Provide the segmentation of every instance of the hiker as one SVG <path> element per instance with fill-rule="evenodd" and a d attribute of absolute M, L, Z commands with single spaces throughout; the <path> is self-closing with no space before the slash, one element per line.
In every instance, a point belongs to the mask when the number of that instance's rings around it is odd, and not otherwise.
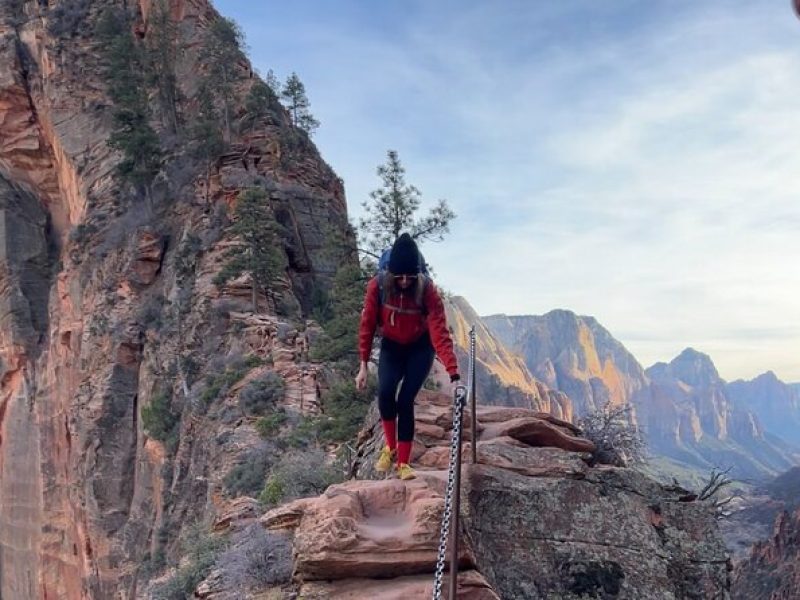
<path fill-rule="evenodd" d="M 457 363 L 441 297 L 436 287 L 425 274 L 427 270 L 415 242 L 409 234 L 404 233 L 393 244 L 386 269 L 381 269 L 368 283 L 360 322 L 359 341 L 360 369 L 355 380 L 357 389 L 365 389 L 368 363 L 376 330 L 380 325 L 382 337 L 378 369 L 378 403 L 385 439 L 385 443 L 375 467 L 378 472 L 387 472 L 396 458 L 399 477 L 405 481 L 416 477 L 409 463 L 414 434 L 414 401 L 433 364 L 434 356 L 438 355 L 450 376 L 451 384 L 460 379 Z"/>

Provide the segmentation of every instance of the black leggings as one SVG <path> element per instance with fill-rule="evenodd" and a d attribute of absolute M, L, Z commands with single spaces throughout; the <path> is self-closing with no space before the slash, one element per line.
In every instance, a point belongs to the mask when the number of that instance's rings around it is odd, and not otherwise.
<path fill-rule="evenodd" d="M 398 420 L 397 440 L 406 442 L 413 441 L 414 433 L 414 401 L 432 366 L 435 354 L 429 335 L 426 333 L 422 338 L 409 344 L 401 344 L 385 338 L 381 342 L 378 371 L 379 388 L 378 395 L 380 416 L 384 420 Z"/>

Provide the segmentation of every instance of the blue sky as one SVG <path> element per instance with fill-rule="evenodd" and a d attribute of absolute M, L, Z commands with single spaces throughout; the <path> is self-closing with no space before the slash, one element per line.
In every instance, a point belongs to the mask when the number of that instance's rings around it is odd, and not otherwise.
<path fill-rule="evenodd" d="M 314 139 L 322 154 L 344 180 L 351 218 L 361 215 L 361 203 L 380 182 L 374 172 L 390 148 L 398 151 L 410 181 L 422 191 L 425 209 L 444 197 L 458 215 L 447 242 L 422 247 L 442 286 L 467 298 L 480 314 L 541 314 L 559 307 L 594 316 L 646 366 L 673 358 L 687 345 L 711 355 L 724 379 L 750 378 L 769 369 L 786 381 L 800 381 L 800 25 L 787 0 L 664 1 L 382 1 L 313 1 L 290 3 L 214 0 L 215 7 L 243 27 L 253 64 L 263 75 L 270 68 L 282 79 L 295 70 L 306 85 L 313 114 L 323 123 Z"/>

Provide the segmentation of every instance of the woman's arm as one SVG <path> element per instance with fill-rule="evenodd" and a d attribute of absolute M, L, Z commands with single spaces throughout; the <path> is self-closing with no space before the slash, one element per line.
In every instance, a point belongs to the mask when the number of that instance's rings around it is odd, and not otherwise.
<path fill-rule="evenodd" d="M 436 352 L 453 381 L 460 379 L 458 364 L 453 348 L 453 343 L 447 323 L 444 306 L 438 290 L 432 281 L 428 281 L 424 295 L 426 309 L 428 313 L 427 320 L 432 343 Z"/>
<path fill-rule="evenodd" d="M 361 361 L 365 366 L 369 360 L 372 348 L 372 345 L 378 321 L 378 314 L 380 309 L 379 294 L 377 278 L 373 277 L 369 282 L 366 289 L 364 304 L 361 315 L 359 330 L 359 356 Z"/>

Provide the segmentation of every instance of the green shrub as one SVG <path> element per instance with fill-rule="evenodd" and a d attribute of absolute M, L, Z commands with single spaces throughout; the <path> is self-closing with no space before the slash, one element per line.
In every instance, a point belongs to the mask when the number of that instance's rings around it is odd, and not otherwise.
<path fill-rule="evenodd" d="M 163 307 L 165 300 L 163 296 L 159 295 L 155 295 L 147 299 L 141 306 L 137 315 L 137 322 L 146 330 L 158 331 L 162 326 Z"/>
<path fill-rule="evenodd" d="M 263 365 L 265 361 L 257 355 L 251 354 L 244 359 L 244 363 L 247 368 L 250 369 Z"/>
<path fill-rule="evenodd" d="M 186 279 L 193 275 L 197 265 L 198 256 L 202 251 L 202 243 L 199 237 L 190 233 L 185 238 L 182 242 L 175 257 L 175 261 L 176 273 L 180 279 Z"/>
<path fill-rule="evenodd" d="M 241 463 L 232 468 L 230 472 L 224 478 L 225 487 L 233 497 L 243 495 L 256 496 L 263 487 L 266 476 L 272 464 L 270 447 L 265 445 L 255 449 L 246 455 Z"/>
<path fill-rule="evenodd" d="M 284 397 L 285 383 L 283 377 L 274 372 L 270 371 L 248 383 L 239 395 L 239 405 L 243 412 L 248 415 L 264 415 L 269 409 L 274 408 L 275 404 Z"/>
<path fill-rule="evenodd" d="M 205 414 L 212 403 L 218 398 L 227 394 L 231 387 L 237 383 L 253 368 L 262 364 L 263 360 L 254 354 L 244 359 L 238 358 L 232 360 L 230 364 L 222 367 L 223 371 L 218 371 L 216 366 L 211 364 L 208 366 L 212 373 L 206 376 L 205 385 L 193 402 L 193 404 L 198 412 Z"/>
<path fill-rule="evenodd" d="M 180 415 L 174 412 L 171 405 L 171 395 L 167 392 L 163 392 L 156 395 L 147 405 L 142 407 L 141 412 L 142 424 L 143 428 L 149 437 L 160 441 L 166 443 L 171 447 L 177 442 L 178 426 L 180 421 Z"/>
<path fill-rule="evenodd" d="M 369 383 L 365 391 L 358 391 L 352 381 L 347 380 L 334 384 L 322 399 L 322 405 L 324 416 L 319 418 L 317 430 L 321 442 L 344 442 L 354 438 L 362 426 L 374 392 L 374 381 L 371 377 Z"/>
<path fill-rule="evenodd" d="M 426 390 L 435 391 L 439 391 L 441 388 L 441 383 L 428 376 L 424 382 L 423 387 Z"/>
<path fill-rule="evenodd" d="M 263 489 L 258 498 L 261 503 L 270 506 L 279 504 L 285 495 L 285 488 L 286 486 L 282 474 L 276 473 L 268 478 Z"/>
<path fill-rule="evenodd" d="M 319 418 L 309 417 L 302 417 L 299 421 L 286 435 L 281 438 L 281 441 L 294 448 L 305 448 L 310 445 L 319 443 Z"/>
<path fill-rule="evenodd" d="M 274 438 L 279 432 L 281 427 L 288 419 L 287 415 L 284 412 L 280 411 L 261 417 L 256 424 L 256 428 L 262 438 Z"/>
<path fill-rule="evenodd" d="M 73 37 L 81 30 L 88 15 L 90 4 L 90 0 L 62 0 L 47 15 L 47 25 L 48 33 L 54 37 Z"/>
<path fill-rule="evenodd" d="M 183 600 L 194 597 L 194 592 L 197 586 L 206 578 L 221 552 L 225 549 L 227 543 L 226 539 L 208 532 L 207 527 L 201 523 L 195 523 L 188 531 L 181 544 L 183 554 L 188 556 L 188 563 L 182 567 L 171 577 L 156 589 L 156 597 L 162 600 Z"/>
<path fill-rule="evenodd" d="M 289 500 L 316 495 L 320 494 L 331 485 L 342 481 L 342 475 L 332 466 L 327 462 L 325 454 L 319 449 L 300 451 L 292 451 L 285 453 L 271 470 L 269 475 L 259 496 L 259 501 L 268 506 L 272 506 Z"/>

